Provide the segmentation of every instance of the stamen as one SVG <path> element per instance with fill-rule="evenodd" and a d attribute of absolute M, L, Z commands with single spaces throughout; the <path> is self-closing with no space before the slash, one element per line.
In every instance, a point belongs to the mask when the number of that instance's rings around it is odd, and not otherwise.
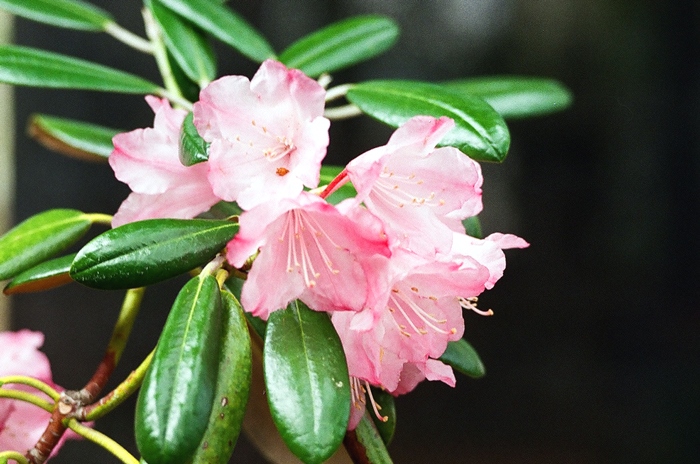
<path fill-rule="evenodd" d="M 378 404 L 374 398 L 368 381 L 352 376 L 350 377 L 351 383 L 351 404 L 359 410 L 365 408 L 367 404 L 366 396 L 369 396 L 369 402 L 376 417 L 383 422 L 387 422 L 389 418 L 381 414 L 381 405 Z"/>
<path fill-rule="evenodd" d="M 478 309 L 476 305 L 478 301 L 478 297 L 473 297 L 467 298 L 459 297 L 458 300 L 461 307 L 465 309 L 470 310 L 480 315 L 485 316 L 491 316 L 495 313 L 490 309 L 485 311 Z"/>

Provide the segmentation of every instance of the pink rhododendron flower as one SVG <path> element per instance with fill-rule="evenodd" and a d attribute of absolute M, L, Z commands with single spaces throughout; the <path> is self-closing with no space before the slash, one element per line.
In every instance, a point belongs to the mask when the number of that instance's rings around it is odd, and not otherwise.
<path fill-rule="evenodd" d="M 312 188 L 318 186 L 320 165 L 329 142 L 328 131 L 330 122 L 323 117 L 325 90 L 315 81 L 297 70 L 290 70 L 278 62 L 267 59 L 250 81 L 245 76 L 227 76 L 210 83 L 200 94 L 200 101 L 194 105 L 194 122 L 201 136 L 211 144 L 209 152 L 210 181 L 215 193 L 224 200 L 235 201 L 244 209 L 250 209 L 259 204 L 285 197 L 293 198 L 306 186 Z"/>
<path fill-rule="evenodd" d="M 146 99 L 155 114 L 154 127 L 118 134 L 113 138 L 114 150 L 109 158 L 109 162 L 119 180 L 129 185 L 133 192 L 122 204 L 111 223 L 115 227 L 133 221 L 154 218 L 178 218 L 189 219 L 207 210 L 220 200 L 213 192 L 208 182 L 208 163 L 201 163 L 188 167 L 181 164 L 178 152 L 181 125 L 187 113 L 183 110 L 173 109 L 167 101 L 148 95 Z"/>
<path fill-rule="evenodd" d="M 438 251 L 450 250 L 454 231 L 464 233 L 462 219 L 478 214 L 482 209 L 481 194 L 482 175 L 479 165 L 454 147 L 434 148 L 442 137 L 454 127 L 454 121 L 445 117 L 438 119 L 426 116 L 418 116 L 411 119 L 394 132 L 386 146 L 375 148 L 361 155 L 349 163 L 346 170 L 358 193 L 357 200 L 364 202 L 368 209 L 381 219 L 404 247 L 420 254 L 430 255 Z"/>
<path fill-rule="evenodd" d="M 42 333 L 25 330 L 15 332 L 0 332 L 0 377 L 12 375 L 21 375 L 35 378 L 46 383 L 60 391 L 62 389 L 53 384 L 49 361 L 45 354 L 37 350 L 43 345 L 44 337 Z M 25 402 L 11 399 L 0 399 L 0 450 L 13 450 L 23 453 L 32 448 L 41 437 L 48 424 L 51 414 L 36 406 Z M 46 396 L 30 387 L 16 384 L 10 384 L 0 388 L 14 389 L 29 392 L 38 396 Z M 66 438 L 77 438 L 78 436 L 69 431 L 54 450 L 55 454 Z"/>
<path fill-rule="evenodd" d="M 242 290 L 241 302 L 245 310 L 266 320 L 271 311 L 284 308 L 292 300 L 298 298 L 315 310 L 362 310 L 373 286 L 389 252 L 386 238 L 378 221 L 367 212 L 356 208 L 335 207 L 317 196 L 303 192 L 297 198 L 265 203 L 241 214 L 239 221 L 240 230 L 227 247 L 227 257 L 232 266 L 241 267 L 251 255 L 260 250 Z"/>

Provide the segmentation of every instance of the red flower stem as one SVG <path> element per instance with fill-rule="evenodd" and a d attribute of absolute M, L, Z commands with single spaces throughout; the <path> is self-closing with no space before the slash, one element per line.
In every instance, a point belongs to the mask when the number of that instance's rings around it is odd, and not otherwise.
<path fill-rule="evenodd" d="M 325 199 L 349 181 L 348 175 L 345 169 L 339 173 L 326 187 L 321 193 L 320 196 L 321 198 Z"/>
<path fill-rule="evenodd" d="M 60 440 L 67 428 L 66 424 L 69 419 L 75 416 L 77 411 L 82 409 L 84 405 L 93 403 L 108 381 L 120 359 L 134 323 L 145 289 L 130 289 L 126 295 L 111 338 L 103 358 L 92 377 L 80 391 L 66 391 L 62 393 L 53 410 L 51 418 L 42 436 L 32 449 L 27 452 L 25 456 L 31 464 L 40 464 L 44 463 Z"/>

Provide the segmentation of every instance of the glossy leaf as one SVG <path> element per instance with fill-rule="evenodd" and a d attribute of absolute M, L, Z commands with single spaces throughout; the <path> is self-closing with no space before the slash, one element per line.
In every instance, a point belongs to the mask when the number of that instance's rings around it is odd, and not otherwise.
<path fill-rule="evenodd" d="M 151 365 L 146 373 L 140 390 L 136 407 L 135 430 L 137 447 L 148 464 L 184 464 L 195 451 L 207 427 L 216 389 L 221 341 L 221 298 L 218 284 L 214 276 L 199 276 L 192 279 L 182 288 L 173 305 L 158 342 Z"/>
<path fill-rule="evenodd" d="M 349 182 L 342 186 L 328 197 L 325 199 L 332 204 L 337 204 L 346 199 L 355 197 L 357 193 L 353 185 Z M 340 166 L 326 165 L 321 165 L 320 180 L 319 185 L 326 185 L 333 181 L 336 177 L 345 168 Z"/>
<path fill-rule="evenodd" d="M 446 350 L 439 360 L 449 365 L 459 372 L 473 378 L 482 378 L 485 374 L 485 367 L 475 349 L 464 339 L 449 342 Z"/>
<path fill-rule="evenodd" d="M 76 254 L 71 254 L 47 261 L 39 264 L 21 273 L 10 281 L 3 291 L 6 295 L 35 292 L 47 290 L 67 284 L 73 281 L 69 275 L 70 266 Z"/>
<path fill-rule="evenodd" d="M 114 129 L 74 120 L 39 114 L 30 119 L 28 130 L 29 134 L 47 148 L 69 156 L 88 160 L 105 161 L 113 150 L 112 137 L 122 131 Z"/>
<path fill-rule="evenodd" d="M 105 29 L 109 23 L 113 22 L 112 18 L 107 12 L 88 3 L 78 0 L 0 0 L 0 8 L 22 17 L 55 26 L 80 30 L 101 31 Z"/>
<path fill-rule="evenodd" d="M 465 228 L 467 236 L 468 235 L 476 238 L 483 239 L 483 234 L 480 220 L 478 216 L 473 216 L 463 220 L 462 223 Z"/>
<path fill-rule="evenodd" d="M 273 419 L 283 439 L 292 452 L 305 463 L 320 463 L 330 457 L 342 442 L 348 424 L 350 403 L 350 385 L 345 357 L 339 338 L 326 313 L 312 311 L 301 302 L 295 301 L 286 309 L 273 312 L 269 317 L 263 352 L 263 368 L 268 399 Z"/>
<path fill-rule="evenodd" d="M 224 464 L 228 463 L 240 432 L 250 389 L 252 369 L 251 341 L 243 310 L 237 299 L 228 292 L 222 292 L 223 309 L 222 326 L 222 341 L 219 360 L 216 390 L 206 432 L 192 458 L 192 463 L 203 464 Z"/>
<path fill-rule="evenodd" d="M 252 315 L 251 313 L 245 312 L 244 314 L 248 323 L 254 332 L 264 341 L 266 332 L 267 322 L 258 317 Z M 225 288 L 234 295 L 234 297 L 240 300 L 243 285 L 245 281 L 233 275 L 232 275 L 225 281 Z"/>
<path fill-rule="evenodd" d="M 211 34 L 218 39 L 231 46 L 247 57 L 257 62 L 261 62 L 268 58 L 274 58 L 275 54 L 271 46 L 264 37 L 241 17 L 226 6 L 210 0 L 159 0 L 162 4 Z"/>
<path fill-rule="evenodd" d="M 202 87 L 216 77 L 216 57 L 204 34 L 171 10 L 163 6 L 160 0 L 146 0 L 145 4 L 149 8 L 162 31 L 167 48 L 183 71 L 192 81 L 199 83 Z"/>
<path fill-rule="evenodd" d="M 91 220 L 87 215 L 79 211 L 70 209 L 53 209 L 38 214 L 27 219 L 16 226 L 0 238 L 0 280 L 8 279 L 54 256 L 67 248 L 81 238 L 91 225 Z"/>
<path fill-rule="evenodd" d="M 373 464 L 390 464 L 393 462 L 386 448 L 386 446 L 369 415 L 370 411 L 367 411 L 354 430 L 347 433 L 355 436 L 355 446 L 359 448 L 354 450 L 350 449 L 349 451 L 352 456 L 361 456 L 365 460 L 360 462 L 367 462 Z"/>
<path fill-rule="evenodd" d="M 445 85 L 451 89 L 482 98 L 505 118 L 522 118 L 547 114 L 565 109 L 572 103 L 572 93 L 563 85 L 555 80 L 540 78 L 513 76 L 494 76 L 446 82 Z"/>
<path fill-rule="evenodd" d="M 140 94 L 150 94 L 157 93 L 159 89 L 157 85 L 138 76 L 91 62 L 59 54 L 31 48 L 7 45 L 1 45 L 0 50 L 0 82 L 15 85 L 51 88 L 68 88 Z"/>
<path fill-rule="evenodd" d="M 475 160 L 500 162 L 506 157 L 510 142 L 510 135 L 504 120 L 498 113 L 480 98 L 458 93 L 440 85 L 414 81 L 371 81 L 353 86 L 347 93 L 347 99 L 356 105 L 365 113 L 393 127 L 398 127 L 412 117 L 418 115 L 427 115 L 435 117 L 447 116 L 455 121 L 456 127 L 443 137 L 441 145 L 455 146 Z"/>
<path fill-rule="evenodd" d="M 372 410 L 371 406 L 367 404 L 367 411 L 373 421 L 375 426 L 383 441 L 387 446 L 391 443 L 396 429 L 396 410 L 394 397 L 389 393 L 382 389 L 371 387 L 372 391 L 372 395 L 379 408 L 379 412 L 384 420 L 379 418 Z"/>
<path fill-rule="evenodd" d="M 206 263 L 215 257 L 234 236 L 238 228 L 237 223 L 211 220 L 153 219 L 130 223 L 107 231 L 92 240 L 79 251 L 72 265 L 70 273 L 74 280 L 91 287 L 105 289 L 119 289 L 134 288 L 152 284 L 174 277 Z"/>
<path fill-rule="evenodd" d="M 208 160 L 208 148 L 210 144 L 205 141 L 199 134 L 193 123 L 193 114 L 191 111 L 185 118 L 181 129 L 179 147 L 179 156 L 181 163 L 185 166 L 191 166 L 198 163 L 203 162 Z"/>
<path fill-rule="evenodd" d="M 376 15 L 354 17 L 332 24 L 297 41 L 280 54 L 279 60 L 289 67 L 299 69 L 312 78 L 326 72 L 332 72 L 371 58 L 384 52 L 394 44 L 399 34 L 399 29 L 395 22 L 389 18 Z"/>

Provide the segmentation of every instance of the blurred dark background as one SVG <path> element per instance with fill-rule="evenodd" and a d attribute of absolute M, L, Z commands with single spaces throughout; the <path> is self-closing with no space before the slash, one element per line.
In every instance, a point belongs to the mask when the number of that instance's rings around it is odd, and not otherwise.
<path fill-rule="evenodd" d="M 350 15 L 375 12 L 391 16 L 401 25 L 402 37 L 387 54 L 335 76 L 335 84 L 375 78 L 406 78 L 436 81 L 463 77 L 503 74 L 557 78 L 573 91 L 575 102 L 568 111 L 534 119 L 509 121 L 513 146 L 503 165 L 485 165 L 483 230 L 516 233 L 532 243 L 530 249 L 509 251 L 507 272 L 495 289 L 483 295 L 481 306 L 496 311 L 490 319 L 466 313 L 466 338 L 477 348 L 487 367 L 487 377 L 477 381 L 461 376 L 455 389 L 425 382 L 414 393 L 398 399 L 399 426 L 390 451 L 397 462 L 485 463 L 700 463 L 700 344 L 698 340 L 700 321 L 700 146 L 700 2 L 694 1 L 608 0 L 374 0 L 283 2 L 277 1 L 230 2 L 280 50 L 304 34 Z M 140 96 L 17 88 L 17 221 L 49 208 L 68 207 L 90 212 L 114 213 L 128 192 L 106 165 L 84 163 L 49 152 L 23 134 L 29 113 L 42 112 L 129 130 L 152 125 L 152 113 Z M 118 312 L 122 294 L 99 292 L 73 285 L 43 294 L 14 297 L 13 327 L 44 331 L 57 384 L 77 389 L 89 378 L 100 359 Z M 94 60 L 157 80 L 155 62 L 108 37 L 54 28 L 17 19 L 16 42 Z M 163 283 L 148 294 L 116 378 L 123 378 L 154 346 L 159 330 L 181 281 Z M 384 144 L 391 130 L 367 118 L 333 123 L 328 160 L 343 162 L 372 147 Z M 144 34 L 137 0 L 92 0 L 132 31 Z M 113 458 L 92 444 L 70 442 L 53 462 L 114 462 Z M 133 450 L 131 411 L 128 407 L 96 424 L 99 429 L 122 440 Z M 223 46 L 218 46 L 221 74 L 252 74 L 258 66 Z M 264 462 L 242 438 L 236 453 L 237 462 Z"/>

